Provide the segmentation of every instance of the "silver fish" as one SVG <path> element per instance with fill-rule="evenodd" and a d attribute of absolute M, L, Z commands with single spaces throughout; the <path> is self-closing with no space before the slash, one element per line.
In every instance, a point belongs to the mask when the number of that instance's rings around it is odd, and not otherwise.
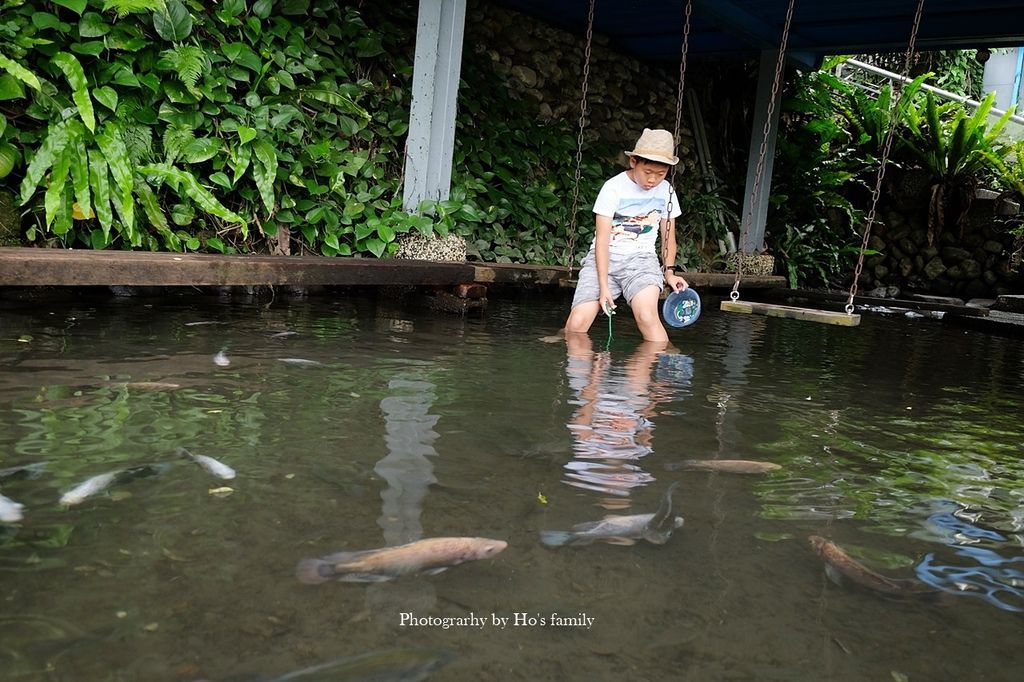
<path fill-rule="evenodd" d="M 381 582 L 408 575 L 419 574 L 433 575 L 453 566 L 470 561 L 491 558 L 505 549 L 507 545 L 506 541 L 475 537 L 442 537 L 426 539 L 398 546 L 363 551 L 341 552 L 320 558 L 309 558 L 299 561 L 296 570 L 296 576 L 301 583 L 318 584 L 333 579 L 351 582 Z"/>
<path fill-rule="evenodd" d="M 453 654 L 444 650 L 422 649 L 395 649 L 371 652 L 355 656 L 341 658 L 288 673 L 273 679 L 269 682 L 286 682 L 297 679 L 341 682 L 420 682 L 453 660 Z"/>
<path fill-rule="evenodd" d="M 14 523 L 20 521 L 23 517 L 23 513 L 24 505 L 20 504 L 1 494 L 0 495 L 0 522 L 7 523 Z"/>
<path fill-rule="evenodd" d="M 554 547 L 570 545 L 588 545 L 598 540 L 611 544 L 632 545 L 640 538 L 657 545 L 665 544 L 676 529 L 684 526 L 684 519 L 680 516 L 672 516 L 672 495 L 679 482 L 673 482 L 665 492 L 657 511 L 653 513 L 629 515 L 609 515 L 598 521 L 587 522 L 575 525 L 568 531 L 541 531 L 540 538 L 543 544 Z"/>
<path fill-rule="evenodd" d="M 39 478 L 43 470 L 49 463 L 48 460 L 29 464 L 21 465 L 0 469 L 0 479 L 13 478 L 25 478 L 34 479 Z"/>
<path fill-rule="evenodd" d="M 278 358 L 279 361 L 288 364 L 307 367 L 322 366 L 322 362 L 301 358 Z"/>
<path fill-rule="evenodd" d="M 781 469 L 781 465 L 772 462 L 720 459 L 722 460 L 685 460 L 678 462 L 665 464 L 665 469 L 670 471 L 681 470 L 691 470 L 708 471 L 741 474 L 760 474 Z"/>
<path fill-rule="evenodd" d="M 236 475 L 235 470 L 229 466 L 209 456 L 198 454 L 194 454 L 181 446 L 177 451 L 179 455 L 187 457 L 194 461 L 207 471 L 217 477 L 227 480 L 233 479 Z"/>
<path fill-rule="evenodd" d="M 67 506 L 74 506 L 114 485 L 120 485 L 136 479 L 164 474 L 172 466 L 168 463 L 156 463 L 139 465 L 132 467 L 111 471 L 91 477 L 63 494 L 60 499 L 60 503 Z"/>
<path fill-rule="evenodd" d="M 61 504 L 69 506 L 80 504 L 90 497 L 101 492 L 114 483 L 120 471 L 111 471 L 91 477 L 63 494 L 60 499 Z"/>

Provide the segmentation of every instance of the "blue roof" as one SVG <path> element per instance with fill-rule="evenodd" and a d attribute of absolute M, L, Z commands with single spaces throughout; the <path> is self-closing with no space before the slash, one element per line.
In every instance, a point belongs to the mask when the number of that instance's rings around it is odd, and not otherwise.
<path fill-rule="evenodd" d="M 917 0 L 796 0 L 789 42 L 789 54 L 808 64 L 825 55 L 903 51 L 909 40 Z M 778 46 L 789 0 L 693 0 L 689 52 L 695 56 L 748 58 Z M 988 48 L 1024 45 L 1024 3 L 1019 0 L 925 0 L 917 44 L 919 50 Z M 617 49 L 645 61 L 678 63 L 682 39 L 685 0 L 596 0 L 594 32 L 608 37 Z M 588 0 L 495 0 L 500 4 L 533 16 L 549 24 L 574 33 L 585 33 Z"/>

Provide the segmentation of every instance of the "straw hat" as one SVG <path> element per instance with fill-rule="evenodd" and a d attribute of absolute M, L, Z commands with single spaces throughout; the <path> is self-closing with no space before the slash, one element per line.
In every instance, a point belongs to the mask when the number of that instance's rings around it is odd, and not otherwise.
<path fill-rule="evenodd" d="M 680 159 L 674 155 L 674 142 L 672 133 L 663 129 L 645 129 L 637 142 L 633 151 L 626 151 L 625 154 L 630 157 L 636 156 L 653 161 L 670 165 L 676 165 Z"/>

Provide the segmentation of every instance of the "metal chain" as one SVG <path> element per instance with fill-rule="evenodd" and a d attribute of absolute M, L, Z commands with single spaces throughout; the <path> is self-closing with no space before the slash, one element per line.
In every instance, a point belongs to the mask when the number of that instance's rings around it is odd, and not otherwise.
<path fill-rule="evenodd" d="M 737 259 L 736 276 L 730 295 L 730 299 L 735 302 L 739 299 L 739 287 L 742 274 L 742 249 L 745 235 L 749 233 L 750 226 L 753 221 L 754 203 L 757 198 L 766 155 L 768 138 L 772 125 L 772 118 L 784 68 L 786 50 L 794 8 L 795 0 L 789 0 L 783 30 L 765 121 L 749 203 L 749 210 L 741 227 L 740 242 L 740 248 L 737 252 Z"/>
<path fill-rule="evenodd" d="M 578 128 L 576 163 L 572 206 L 570 216 L 568 251 L 566 260 L 569 268 L 569 278 L 572 279 L 576 261 L 575 247 L 577 227 L 577 215 L 579 204 L 579 196 L 582 172 L 582 164 L 584 137 L 586 122 L 587 94 L 590 69 L 595 4 L 597 0 L 590 0 L 588 13 L 586 37 Z"/>
<path fill-rule="evenodd" d="M 676 107 L 673 140 L 674 144 L 679 145 L 684 95 L 688 52 L 692 10 L 692 0 L 687 0 L 684 15 L 684 24 Z M 675 176 L 678 164 L 671 167 L 669 178 L 669 195 L 666 218 L 667 219 L 666 230 L 662 235 L 661 248 L 661 263 L 663 268 L 673 264 L 666 263 L 667 253 L 666 239 L 669 227 L 672 223 L 673 195 L 675 195 Z"/>
<path fill-rule="evenodd" d="M 918 0 L 910 38 L 904 60 L 902 78 L 896 80 L 893 85 L 892 100 L 889 113 L 888 126 L 881 159 L 872 193 L 871 205 L 866 220 L 860 249 L 845 309 L 849 316 L 856 310 L 853 302 L 857 292 L 859 280 L 863 269 L 865 253 L 868 245 L 880 195 L 887 164 L 895 135 L 896 123 L 904 83 L 907 79 L 913 62 L 916 41 L 925 0 Z"/>

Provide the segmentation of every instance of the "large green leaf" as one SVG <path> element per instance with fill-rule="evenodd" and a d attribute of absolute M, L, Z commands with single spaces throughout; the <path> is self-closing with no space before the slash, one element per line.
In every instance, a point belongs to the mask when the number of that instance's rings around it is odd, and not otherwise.
<path fill-rule="evenodd" d="M 92 190 L 94 212 L 105 236 L 109 237 L 109 232 L 113 222 L 113 218 L 110 205 L 109 179 L 107 165 L 101 152 L 97 149 L 88 150 L 89 160 L 90 185 Z"/>
<path fill-rule="evenodd" d="M 58 154 L 68 146 L 70 136 L 68 123 L 65 121 L 52 125 L 48 128 L 46 137 L 30 161 L 21 185 L 20 204 L 26 204 L 41 183 L 45 174 L 56 162 Z"/>
<path fill-rule="evenodd" d="M 66 203 L 65 189 L 71 163 L 72 151 L 70 147 L 66 147 L 57 152 L 52 169 L 44 198 L 45 218 L 46 227 L 50 227 L 57 215 L 59 209 Z"/>
<path fill-rule="evenodd" d="M 106 107 L 112 112 L 116 112 L 118 103 L 118 95 L 115 89 L 108 86 L 102 86 L 93 90 L 93 96 L 98 102 Z"/>
<path fill-rule="evenodd" d="M 0 53 L 0 67 L 16 79 L 28 85 L 36 90 L 41 90 L 41 85 L 37 76 L 29 70 L 18 63 L 12 60 L 2 53 Z"/>
<path fill-rule="evenodd" d="M 189 11 L 180 0 L 167 0 L 163 8 L 154 10 L 153 15 L 153 22 L 154 28 L 160 37 L 167 41 L 180 42 L 191 34 L 193 26 L 193 20 Z"/>
<path fill-rule="evenodd" d="M 105 125 L 105 132 L 93 138 L 103 154 L 111 175 L 120 190 L 113 203 L 121 219 L 124 234 L 132 245 L 138 245 L 141 236 L 136 229 L 135 224 L 133 191 L 134 185 L 134 176 L 130 159 L 119 127 L 111 121 Z"/>
<path fill-rule="evenodd" d="M 263 138 L 253 142 L 253 150 L 257 159 L 257 163 L 253 165 L 253 174 L 262 199 L 269 213 L 273 213 L 274 209 L 275 197 L 274 182 L 275 184 L 278 163 L 277 154 L 273 146 Z"/>
<path fill-rule="evenodd" d="M 86 149 L 84 135 L 79 134 L 74 136 L 71 144 L 70 168 L 73 185 L 75 200 L 79 207 L 80 212 L 85 216 L 89 216 L 91 212 L 91 202 L 89 176 L 88 157 Z"/>
<path fill-rule="evenodd" d="M 87 5 L 87 0 L 50 0 L 55 4 L 69 9 L 79 15 L 82 15 Z"/>
<path fill-rule="evenodd" d="M 98 12 L 86 12 L 82 17 L 79 23 L 79 36 L 83 38 L 93 38 L 103 36 L 110 32 L 111 27 Z"/>
<path fill-rule="evenodd" d="M 218 138 L 203 137 L 192 140 L 182 151 L 182 156 L 185 161 L 189 163 L 200 163 L 215 157 L 222 147 L 222 141 Z"/>
<path fill-rule="evenodd" d="M 92 102 L 89 94 L 88 85 L 83 68 L 78 60 L 74 55 L 64 52 L 59 52 L 53 56 L 53 62 L 64 74 L 72 88 L 72 98 L 75 103 L 82 121 L 91 133 L 95 131 L 95 117 Z"/>
<path fill-rule="evenodd" d="M 226 207 L 217 200 L 215 196 L 202 186 L 193 174 L 166 164 L 161 163 L 145 165 L 139 168 L 139 172 L 148 175 L 152 175 L 172 183 L 179 187 L 178 191 L 194 201 L 201 208 L 208 213 L 227 221 L 239 224 L 243 230 L 243 235 L 247 235 L 247 224 L 243 218 Z"/>
<path fill-rule="evenodd" d="M 137 178 L 134 185 L 136 194 L 149 222 L 161 232 L 166 233 L 170 233 L 170 226 L 155 194 L 147 182 L 142 178 Z"/>
<path fill-rule="evenodd" d="M 16 78 L 9 73 L 0 74 L 0 101 L 19 99 L 25 97 L 25 89 L 22 81 Z"/>
<path fill-rule="evenodd" d="M 356 115 L 367 121 L 370 117 L 369 113 L 362 107 L 357 104 L 350 98 L 340 93 L 322 88 L 308 88 L 297 91 L 300 97 L 307 97 L 314 100 L 322 102 L 341 109 L 346 112 Z"/>

